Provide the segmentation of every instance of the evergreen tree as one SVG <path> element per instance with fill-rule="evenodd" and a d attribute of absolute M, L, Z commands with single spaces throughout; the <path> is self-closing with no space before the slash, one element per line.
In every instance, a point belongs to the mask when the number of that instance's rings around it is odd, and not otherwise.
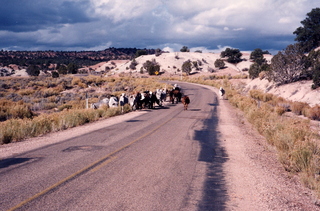
<path fill-rule="evenodd" d="M 221 69 L 225 66 L 225 62 L 221 59 L 216 59 L 215 64 L 214 62 L 215 67 Z"/>
<path fill-rule="evenodd" d="M 231 63 L 238 63 L 242 60 L 241 58 L 242 54 L 239 49 L 226 48 L 226 50 L 221 52 L 220 57 L 223 58 L 228 57 L 227 61 Z"/>
<path fill-rule="evenodd" d="M 182 71 L 186 73 L 188 76 L 192 70 L 192 64 L 190 60 L 188 60 L 184 62 L 181 69 L 182 69 Z"/>
<path fill-rule="evenodd" d="M 28 75 L 33 76 L 39 76 L 40 72 L 40 70 L 38 66 L 36 65 L 32 65 L 28 66 L 28 67 L 26 71 L 28 74 Z"/>
<path fill-rule="evenodd" d="M 190 52 L 189 48 L 187 46 L 183 46 L 180 50 L 180 52 Z"/>
<path fill-rule="evenodd" d="M 307 53 L 313 49 L 319 47 L 320 43 L 320 8 L 316 8 L 311 10 L 311 12 L 307 13 L 307 17 L 305 20 L 301 21 L 302 27 L 297 28 L 297 29 L 292 33 L 297 35 L 296 36 L 295 41 L 299 41 L 298 42 L 301 46 L 304 52 Z"/>

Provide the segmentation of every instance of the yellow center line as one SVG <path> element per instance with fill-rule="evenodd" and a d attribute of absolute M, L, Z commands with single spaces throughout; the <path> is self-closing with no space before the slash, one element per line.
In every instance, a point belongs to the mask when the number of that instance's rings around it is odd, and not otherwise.
<path fill-rule="evenodd" d="M 88 172 L 91 173 L 95 172 L 104 166 L 110 163 L 118 157 L 115 156 L 113 156 L 111 157 L 107 160 L 95 167 Z"/>
<path fill-rule="evenodd" d="M 102 164 L 107 165 L 102 163 L 111 158 L 111 159 L 107 164 L 109 163 L 117 157 L 113 158 L 112 158 L 114 155 L 128 147 L 138 141 L 153 133 L 161 127 L 166 124 L 174 118 L 175 117 L 171 117 L 170 119 L 163 123 L 158 126 L 152 130 L 138 138 L 118 149 L 102 158 L 87 166 L 73 174 L 65 178 L 51 186 L 40 192 L 22 202 L 11 208 L 6 211 L 13 211 L 21 207 L 35 199 L 47 193 L 57 187 L 81 174 L 85 173 L 91 169 L 91 171 L 95 171 L 102 167 L 101 166 Z"/>

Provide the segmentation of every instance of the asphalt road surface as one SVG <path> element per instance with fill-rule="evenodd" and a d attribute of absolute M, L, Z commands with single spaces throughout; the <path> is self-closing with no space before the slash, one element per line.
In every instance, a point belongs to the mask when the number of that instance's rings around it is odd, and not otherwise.
<path fill-rule="evenodd" d="M 227 198 L 225 185 L 221 169 L 226 157 L 224 150 L 219 143 L 219 133 L 216 128 L 218 123 L 217 112 L 219 105 L 218 96 L 206 88 L 190 84 L 180 83 L 184 93 L 190 97 L 191 103 L 188 110 L 184 112 L 182 103 L 174 104 L 168 103 L 162 108 L 151 109 L 141 116 L 76 137 L 8 158 L 0 161 L 0 210 L 101 210 L 173 210 L 224 210 Z"/>

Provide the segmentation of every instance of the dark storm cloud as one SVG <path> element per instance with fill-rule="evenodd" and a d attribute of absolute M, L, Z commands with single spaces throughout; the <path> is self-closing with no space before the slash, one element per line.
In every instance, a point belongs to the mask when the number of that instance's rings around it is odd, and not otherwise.
<path fill-rule="evenodd" d="M 238 48 L 242 50 L 252 50 L 256 48 L 275 51 L 282 50 L 288 45 L 294 43 L 294 37 L 293 32 L 311 9 L 319 6 L 318 0 L 259 0 L 217 0 L 211 1 L 203 0 L 81 0 L 2 0 L 0 8 L 0 49 L 9 50 L 100 50 L 110 47 L 163 48 L 179 51 L 183 44 L 193 49 L 201 48 L 209 51 L 229 47 Z"/>
<path fill-rule="evenodd" d="M 85 11 L 88 6 L 88 4 L 84 2 L 70 2 L 53 0 L 49 1 L 43 0 L 44 1 L 26 0 L 2 0 L 0 10 L 0 30 L 16 32 L 21 32 L 34 31 L 45 28 L 49 27 L 53 27 L 59 24 L 71 24 L 87 22 L 92 21 L 87 15 Z"/>

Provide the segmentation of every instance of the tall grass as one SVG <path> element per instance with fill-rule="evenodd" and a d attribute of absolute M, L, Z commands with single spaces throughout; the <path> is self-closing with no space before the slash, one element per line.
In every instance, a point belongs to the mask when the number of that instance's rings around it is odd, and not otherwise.
<path fill-rule="evenodd" d="M 20 141 L 27 138 L 39 136 L 47 133 L 64 130 L 70 128 L 82 125 L 86 123 L 92 122 L 102 118 L 107 118 L 129 112 L 130 108 L 128 105 L 124 107 L 123 113 L 120 108 L 110 108 L 106 107 L 106 106 L 96 110 L 90 109 L 83 109 L 65 110 L 61 112 L 44 115 L 41 115 L 32 119 L 11 119 L 7 121 L 0 123 L 0 143 L 4 144 L 12 142 Z"/>

